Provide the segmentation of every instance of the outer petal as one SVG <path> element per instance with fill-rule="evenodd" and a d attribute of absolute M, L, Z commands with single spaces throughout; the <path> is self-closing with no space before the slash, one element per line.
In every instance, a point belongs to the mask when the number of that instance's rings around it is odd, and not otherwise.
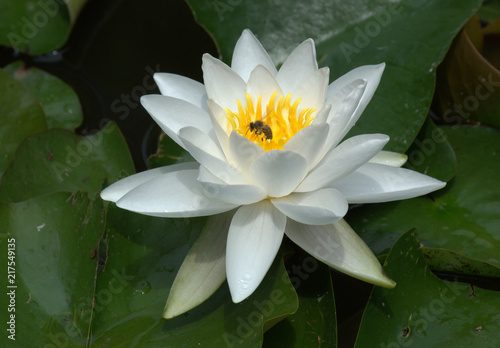
<path fill-rule="evenodd" d="M 352 70 L 339 78 L 329 85 L 326 98 L 328 103 L 331 103 L 330 99 L 337 93 L 341 91 L 344 86 L 355 80 L 366 80 L 367 83 L 365 92 L 359 103 L 359 104 L 349 121 L 344 131 L 344 136 L 351 129 L 367 106 L 375 92 L 379 84 L 383 72 L 385 68 L 385 62 L 377 65 L 370 65 L 362 66 Z"/>
<path fill-rule="evenodd" d="M 210 137 L 198 129 L 193 127 L 185 127 L 179 131 L 179 137 L 184 144 L 186 148 L 197 161 L 226 183 L 235 184 L 243 184 L 248 183 L 246 179 L 238 169 L 228 163 L 224 155 L 218 145 L 213 142 Z"/>
<path fill-rule="evenodd" d="M 171 172 L 161 175 L 138 186 L 130 191 L 117 201 L 117 206 L 124 209 L 147 215 L 163 217 L 182 217 L 205 216 L 228 211 L 237 207 L 237 205 L 231 204 L 212 198 L 206 193 L 201 185 L 197 180 L 198 170 L 192 169 Z"/>
<path fill-rule="evenodd" d="M 329 79 L 329 67 L 325 67 L 317 70 L 301 81 L 297 88 L 292 93 L 292 100 L 298 97 L 302 98 L 298 111 L 299 111 L 306 107 L 310 108 L 314 108 L 319 111 L 325 103 L 325 97 Z"/>
<path fill-rule="evenodd" d="M 307 160 L 307 169 L 309 170 L 315 166 L 321 158 L 319 158 L 320 152 L 325 143 L 329 130 L 329 125 L 313 124 L 303 129 L 296 134 L 287 142 L 283 148 L 284 151 L 291 151 L 299 154 Z"/>
<path fill-rule="evenodd" d="M 210 117 L 215 134 L 218 141 L 226 157 L 228 159 L 230 155 L 229 148 L 229 143 L 227 127 L 227 123 L 226 114 L 223 108 L 216 103 L 213 99 L 208 99 L 207 104 L 209 111 Z"/>
<path fill-rule="evenodd" d="M 421 196 L 444 187 L 446 183 L 411 170 L 378 164 L 372 163 L 367 163 L 355 171 L 342 179 L 330 185 L 336 188 L 345 195 L 349 203 L 372 203 L 383 202 L 406 199 Z"/>
<path fill-rule="evenodd" d="M 297 87 L 299 83 L 315 71 L 318 70 L 314 41 L 311 39 L 307 39 L 293 50 L 291 54 L 287 58 L 276 75 L 276 78 L 283 90 L 284 94 L 292 93 Z"/>
<path fill-rule="evenodd" d="M 337 145 L 342 140 L 346 133 L 344 131 L 346 128 L 348 123 L 363 97 L 366 85 L 366 81 L 358 80 L 351 87 L 349 94 L 339 101 L 338 103 L 332 104 L 331 110 L 326 122 L 330 125 L 330 130 L 325 145 L 321 152 L 323 156 Z"/>
<path fill-rule="evenodd" d="M 304 224 L 315 225 L 325 225 L 335 222 L 344 217 L 348 209 L 348 204 L 344 196 L 338 190 L 328 188 L 308 193 L 293 193 L 285 197 L 271 200 L 272 204 L 285 215 L 294 220 Z"/>
<path fill-rule="evenodd" d="M 245 29 L 236 44 L 233 54 L 231 68 L 238 73 L 244 81 L 248 81 L 250 75 L 253 69 L 258 65 L 262 65 L 265 67 L 275 76 L 277 72 L 274 64 L 266 51 L 250 30 Z"/>
<path fill-rule="evenodd" d="M 264 155 L 258 158 L 254 163 L 251 169 L 252 182 L 256 185 L 260 186 L 270 197 L 280 197 L 285 196 L 292 192 L 303 179 L 307 171 L 307 161 L 297 153 L 277 150 L 271 150 Z"/>
<path fill-rule="evenodd" d="M 372 158 L 369 162 L 370 163 L 375 163 L 382 164 L 395 167 L 400 167 L 405 164 L 408 158 L 407 154 L 402 154 L 394 152 L 386 151 L 380 151 L 379 153 Z"/>
<path fill-rule="evenodd" d="M 397 284 L 385 275 L 379 262 L 375 256 L 368 247 L 344 220 L 328 225 L 318 226 L 304 225 L 289 219 L 287 220 L 286 233 L 291 240 L 317 259 L 338 270 L 355 278 L 374 284 L 389 288 L 392 288 Z"/>
<path fill-rule="evenodd" d="M 100 195 L 103 200 L 115 202 L 117 201 L 127 193 L 138 186 L 148 181 L 167 173 L 183 170 L 192 169 L 198 169 L 200 163 L 194 162 L 184 163 L 168 166 L 161 167 L 145 171 L 129 176 L 114 183 L 103 190 Z"/>
<path fill-rule="evenodd" d="M 211 197 L 236 205 L 243 205 L 255 203 L 264 199 L 267 197 L 266 193 L 258 187 L 254 185 L 247 185 L 243 184 L 237 185 L 229 185 L 218 178 L 202 166 L 201 165 L 199 173 L 198 180 L 204 188 L 206 192 L 210 192 Z"/>
<path fill-rule="evenodd" d="M 196 106 L 186 101 L 176 98 L 159 95 L 146 95 L 141 98 L 141 104 L 169 137 L 185 149 L 184 145 L 178 137 L 177 133 L 181 128 L 189 126 L 195 127 L 203 130 L 208 133 L 212 130 L 212 125 L 208 113 Z"/>
<path fill-rule="evenodd" d="M 275 258 L 282 241 L 286 223 L 286 217 L 275 208 L 267 200 L 255 204 L 240 207 L 232 220 L 227 241 L 226 264 L 227 279 L 233 302 L 238 303 L 251 295 L 261 282 Z"/>
<path fill-rule="evenodd" d="M 207 95 L 205 87 L 202 83 L 180 75 L 168 73 L 154 73 L 154 79 L 159 88 L 162 95 L 168 96 L 184 100 L 206 111 L 208 111 L 206 103 L 207 101 Z"/>
<path fill-rule="evenodd" d="M 330 152 L 324 158 L 306 177 L 296 190 L 298 192 L 306 192 L 313 191 L 326 186 L 335 181 L 347 175 L 355 170 L 368 161 L 380 151 L 390 139 L 387 135 L 377 134 L 369 134 L 356 136 L 348 139 Z"/>
<path fill-rule="evenodd" d="M 202 64 L 203 76 L 208 98 L 213 100 L 223 108 L 228 108 L 231 110 L 237 110 L 237 100 L 243 99 L 246 89 L 246 83 L 235 71 L 219 60 L 207 54 L 203 55 Z"/>
<path fill-rule="evenodd" d="M 227 235 L 234 211 L 215 215 L 210 217 L 201 233 L 189 251 L 180 268 L 177 274 L 169 294 L 167 302 L 163 312 L 163 318 L 169 319 L 184 313 L 197 306 L 210 297 L 220 286 L 226 278 L 225 266 L 226 260 L 225 256 Z"/>

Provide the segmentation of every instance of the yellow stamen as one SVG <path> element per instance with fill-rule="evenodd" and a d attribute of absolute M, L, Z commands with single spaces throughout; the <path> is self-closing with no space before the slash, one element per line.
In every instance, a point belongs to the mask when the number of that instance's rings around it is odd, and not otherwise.
<path fill-rule="evenodd" d="M 291 101 L 292 99 L 291 93 L 285 96 L 280 95 L 276 102 L 278 91 L 274 91 L 268 103 L 265 108 L 265 115 L 262 114 L 262 94 L 257 97 L 256 109 L 249 94 L 245 94 L 246 105 L 244 108 L 240 100 L 237 100 L 238 111 L 234 112 L 226 108 L 227 128 L 228 136 L 234 129 L 241 135 L 262 147 L 265 151 L 276 150 L 281 150 L 288 140 L 289 140 L 298 132 L 311 124 L 314 118 L 313 114 L 316 110 L 313 108 L 303 108 L 297 116 L 301 98 L 297 98 L 292 105 Z"/>

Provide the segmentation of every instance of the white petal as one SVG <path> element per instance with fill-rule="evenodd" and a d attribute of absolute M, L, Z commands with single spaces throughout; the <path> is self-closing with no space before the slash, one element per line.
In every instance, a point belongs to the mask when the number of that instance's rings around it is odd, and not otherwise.
<path fill-rule="evenodd" d="M 388 135 L 378 134 L 369 134 L 363 135 L 355 136 L 346 140 L 327 154 L 323 159 L 307 176 L 297 189 L 296 192 L 306 192 L 313 191 L 326 186 L 335 181 L 349 174 L 367 162 L 381 150 L 389 140 Z"/>
<path fill-rule="evenodd" d="M 303 179 L 307 171 L 307 161 L 297 153 L 277 150 L 272 150 L 255 160 L 251 170 L 252 183 L 259 186 L 271 197 L 280 197 L 285 196 L 292 192 Z"/>
<path fill-rule="evenodd" d="M 329 67 L 325 67 L 315 71 L 299 83 L 298 87 L 292 92 L 292 101 L 299 97 L 302 98 L 298 111 L 302 110 L 304 108 L 314 108 L 318 111 L 325 105 L 325 97 L 329 79 Z"/>
<path fill-rule="evenodd" d="M 297 87 L 301 81 L 318 69 L 314 41 L 311 39 L 307 39 L 294 49 L 284 62 L 277 74 L 276 78 L 283 90 L 284 94 L 292 93 Z"/>
<path fill-rule="evenodd" d="M 319 160 L 320 151 L 324 145 L 329 131 L 329 126 L 326 124 L 313 124 L 301 130 L 297 133 L 287 142 L 283 148 L 284 151 L 291 151 L 299 154 L 307 160 L 307 168 L 308 170 L 312 168 L 317 164 Z"/>
<path fill-rule="evenodd" d="M 372 203 L 383 202 L 406 199 L 421 196 L 444 187 L 446 183 L 411 170 L 378 164 L 370 163 L 366 163 L 354 172 L 334 183 L 332 185 L 345 195 L 349 203 Z"/>
<path fill-rule="evenodd" d="M 140 185 L 131 190 L 120 199 L 116 203 L 118 207 L 146 215 L 164 217 L 182 217 L 205 216 L 228 211 L 238 206 L 217 200 L 207 195 L 200 183 L 197 181 L 198 173 L 197 169 L 190 170 L 180 170 L 163 174 Z"/>
<path fill-rule="evenodd" d="M 208 54 L 203 55 L 202 64 L 203 76 L 208 98 L 213 100 L 223 108 L 228 108 L 231 110 L 237 110 L 237 100 L 243 100 L 246 89 L 246 84 L 238 74 L 224 63 Z"/>
<path fill-rule="evenodd" d="M 193 127 L 185 127 L 179 131 L 179 137 L 189 152 L 196 160 L 224 182 L 236 184 L 247 183 L 247 181 L 240 171 L 228 163 L 221 149 L 207 135 L 198 129 Z"/>
<path fill-rule="evenodd" d="M 230 155 L 229 144 L 229 140 L 227 128 L 227 124 L 226 113 L 222 107 L 215 103 L 212 99 L 208 99 L 207 104 L 209 111 L 210 117 L 215 134 L 218 141 L 226 157 L 228 159 Z"/>
<path fill-rule="evenodd" d="M 231 157 L 232 162 L 236 168 L 238 168 L 246 177 L 250 179 L 250 170 L 255 160 L 260 157 L 266 154 L 266 151 L 261 147 L 248 139 L 240 135 L 235 131 L 233 131 L 230 136 L 229 140 Z"/>
<path fill-rule="evenodd" d="M 379 153 L 372 158 L 369 162 L 370 163 L 375 163 L 382 164 L 395 167 L 400 167 L 405 164 L 408 158 L 407 154 L 402 154 L 394 152 L 386 151 L 380 151 Z"/>
<path fill-rule="evenodd" d="M 243 205 L 255 203 L 264 199 L 267 197 L 266 193 L 261 189 L 254 185 L 245 185 L 241 184 L 237 185 L 229 185 L 218 178 L 202 166 L 201 165 L 199 173 L 198 180 L 204 188 L 206 192 L 209 192 L 211 197 L 236 205 Z"/>
<path fill-rule="evenodd" d="M 287 218 L 275 208 L 267 200 L 254 204 L 240 207 L 232 220 L 227 240 L 226 265 L 227 279 L 233 302 L 238 303 L 251 295 L 261 282 L 274 260 L 282 241 Z"/>
<path fill-rule="evenodd" d="M 271 200 L 271 203 L 279 210 L 288 217 L 303 224 L 318 225 L 324 225 L 332 223 L 344 217 L 348 209 L 348 204 L 344 196 L 338 190 L 328 188 L 308 193 L 293 193 L 285 197 Z"/>
<path fill-rule="evenodd" d="M 225 256 L 227 235 L 234 212 L 233 211 L 209 217 L 202 231 L 189 251 L 182 264 L 176 276 L 169 294 L 167 302 L 163 312 L 163 318 L 169 319 L 184 313 L 197 306 L 209 298 L 220 286 L 226 278 L 225 266 L 226 260 Z"/>
<path fill-rule="evenodd" d="M 344 86 L 348 85 L 355 80 L 365 80 L 367 83 L 365 91 L 360 101 L 358 106 L 349 121 L 344 132 L 345 135 L 349 131 L 359 118 L 362 113 L 363 112 L 373 96 L 379 84 L 383 72 L 385 68 L 385 62 L 377 65 L 370 65 L 362 66 L 352 70 L 339 78 L 329 85 L 326 98 L 329 103 L 332 96 L 340 91 Z"/>
<path fill-rule="evenodd" d="M 358 80 L 353 85 L 348 94 L 341 99 L 338 103 L 332 104 L 332 107 L 327 119 L 330 129 L 322 154 L 323 156 L 340 142 L 347 132 L 345 130 L 351 118 L 359 104 L 362 97 L 363 97 L 366 86 L 366 81 Z"/>
<path fill-rule="evenodd" d="M 275 79 L 271 72 L 261 65 L 258 65 L 252 72 L 249 78 L 247 86 L 247 92 L 252 99 L 255 109 L 257 106 L 258 95 L 262 95 L 261 104 L 261 108 L 264 114 L 266 107 L 270 100 L 270 98 L 275 91 L 278 91 L 276 98 L 283 94 L 283 93 L 278 83 Z"/>
<path fill-rule="evenodd" d="M 145 171 L 129 176 L 114 183 L 103 190 L 100 195 L 103 200 L 116 202 L 127 193 L 138 186 L 163 174 L 176 171 L 190 169 L 198 169 L 200 163 L 193 162 L 188 163 L 184 163 L 168 166 L 161 167 Z"/>
<path fill-rule="evenodd" d="M 291 240 L 317 259 L 338 270 L 355 278 L 377 285 L 389 288 L 392 288 L 397 284 L 385 275 L 379 262 L 375 256 L 369 248 L 344 220 L 328 225 L 318 226 L 306 225 L 287 219 L 286 234 Z"/>
<path fill-rule="evenodd" d="M 212 130 L 212 124 L 209 116 L 207 112 L 192 104 L 180 99 L 159 95 L 146 95 L 141 98 L 141 103 L 155 121 L 170 138 L 185 149 L 177 134 L 180 129 L 184 127 L 191 126 L 201 129 L 208 133 Z"/>
<path fill-rule="evenodd" d="M 238 73 L 244 81 L 248 81 L 250 75 L 253 69 L 258 65 L 262 65 L 265 67 L 275 76 L 277 72 L 274 64 L 266 51 L 250 30 L 245 29 L 236 44 L 233 54 L 231 68 Z"/>
<path fill-rule="evenodd" d="M 184 100 L 206 111 L 207 111 L 207 96 L 205 87 L 202 83 L 180 75 L 168 73 L 154 73 L 154 79 L 159 88 L 162 95 L 168 96 Z"/>

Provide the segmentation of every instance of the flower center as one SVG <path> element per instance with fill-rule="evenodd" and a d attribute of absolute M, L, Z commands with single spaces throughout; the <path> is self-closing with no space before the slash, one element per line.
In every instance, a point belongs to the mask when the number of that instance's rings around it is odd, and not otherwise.
<path fill-rule="evenodd" d="M 310 125 L 314 118 L 312 115 L 316 109 L 312 108 L 304 108 L 297 114 L 298 106 L 302 98 L 297 98 L 293 104 L 291 102 L 291 93 L 285 96 L 281 95 L 276 102 L 278 91 L 275 91 L 270 98 L 263 116 L 261 104 L 262 95 L 258 96 L 257 104 L 255 108 L 249 95 L 245 93 L 246 103 L 246 107 L 243 106 L 240 100 L 237 100 L 238 112 L 234 112 L 229 109 L 225 108 L 226 116 L 228 123 L 228 134 L 235 130 L 241 135 L 262 147 L 265 151 L 276 150 L 281 150 L 286 143 L 291 138 L 302 129 Z"/>

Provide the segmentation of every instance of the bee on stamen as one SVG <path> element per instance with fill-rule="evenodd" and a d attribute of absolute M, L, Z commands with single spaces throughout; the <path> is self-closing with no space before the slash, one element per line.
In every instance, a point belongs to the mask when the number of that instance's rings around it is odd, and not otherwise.
<path fill-rule="evenodd" d="M 268 140 L 272 140 L 273 136 L 271 128 L 269 125 L 264 124 L 262 120 L 258 120 L 254 122 L 250 122 L 249 127 L 249 128 L 251 132 L 255 132 L 256 135 L 265 135 L 260 139 L 264 141 L 264 137 Z"/>

